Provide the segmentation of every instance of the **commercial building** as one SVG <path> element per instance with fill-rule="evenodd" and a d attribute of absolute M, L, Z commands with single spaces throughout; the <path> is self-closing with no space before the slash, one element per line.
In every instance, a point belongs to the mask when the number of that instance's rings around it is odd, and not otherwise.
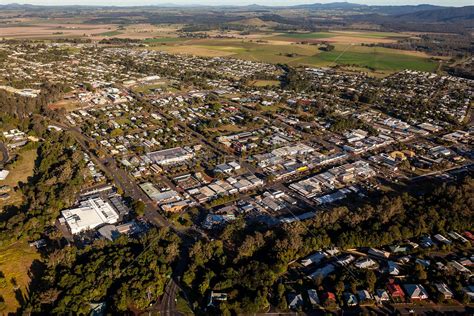
<path fill-rule="evenodd" d="M 154 162 L 159 165 L 168 165 L 180 163 L 187 160 L 193 158 L 194 154 L 190 151 L 188 151 L 180 147 L 173 148 L 152 152 L 146 155 Z"/>
<path fill-rule="evenodd" d="M 95 198 L 91 198 L 80 203 L 78 207 L 61 211 L 62 217 L 59 222 L 66 223 L 72 234 L 77 234 L 81 232 L 95 228 L 104 224 L 115 224 L 119 219 L 119 215 L 110 204 L 99 197 Z"/>

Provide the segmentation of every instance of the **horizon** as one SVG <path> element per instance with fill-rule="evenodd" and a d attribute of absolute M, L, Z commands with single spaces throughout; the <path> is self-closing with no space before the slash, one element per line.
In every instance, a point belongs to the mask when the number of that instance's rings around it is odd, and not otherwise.
<path fill-rule="evenodd" d="M 234 6 L 238 7 L 243 6 L 256 5 L 274 7 L 319 4 L 346 3 L 371 6 L 402 6 L 409 5 L 413 6 L 422 5 L 430 5 L 450 7 L 460 7 L 473 5 L 471 0 L 457 0 L 453 1 L 439 0 L 426 1 L 408 0 L 401 3 L 396 0 L 365 0 L 343 1 L 311 1 L 289 0 L 274 1 L 270 0 L 244 0 L 237 3 L 233 0 L 224 0 L 220 1 L 212 0 L 204 0 L 200 3 L 195 3 L 194 1 L 180 0 L 169 1 L 165 0 L 143 0 L 139 1 L 129 0 L 100 1 L 88 0 L 81 1 L 75 0 L 64 0 L 60 1 L 54 0 L 40 0 L 12 1 L 0 0 L 0 5 L 25 5 L 48 6 L 84 6 L 107 7 L 129 7 L 152 6 L 174 6 L 217 6 Z"/>

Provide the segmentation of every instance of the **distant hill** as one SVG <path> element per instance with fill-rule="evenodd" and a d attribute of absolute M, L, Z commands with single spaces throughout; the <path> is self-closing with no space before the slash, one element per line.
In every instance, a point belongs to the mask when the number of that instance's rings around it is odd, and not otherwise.
<path fill-rule="evenodd" d="M 445 8 L 433 10 L 427 10 L 405 14 L 398 16 L 398 18 L 405 20 L 417 21 L 430 22 L 454 22 L 465 21 L 470 20 L 474 22 L 474 6 L 465 6 L 467 7 L 451 8 Z"/>
<path fill-rule="evenodd" d="M 370 13 L 375 13 L 391 15 L 396 15 L 412 13 L 421 11 L 436 10 L 445 7 L 425 4 L 417 5 L 405 5 L 395 6 L 391 5 L 383 6 L 373 6 L 367 5 L 357 4 L 346 2 L 335 2 L 326 4 L 318 3 L 292 6 L 292 8 L 304 9 L 309 10 L 337 10 L 356 11 L 369 14 Z"/>

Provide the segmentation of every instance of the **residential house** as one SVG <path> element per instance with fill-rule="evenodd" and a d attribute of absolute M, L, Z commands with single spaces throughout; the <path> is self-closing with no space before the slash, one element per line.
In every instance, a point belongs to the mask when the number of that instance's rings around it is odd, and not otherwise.
<path fill-rule="evenodd" d="M 428 294 L 424 287 L 420 284 L 406 284 L 404 285 L 405 293 L 406 291 L 408 297 L 412 300 L 423 300 L 428 299 Z"/>

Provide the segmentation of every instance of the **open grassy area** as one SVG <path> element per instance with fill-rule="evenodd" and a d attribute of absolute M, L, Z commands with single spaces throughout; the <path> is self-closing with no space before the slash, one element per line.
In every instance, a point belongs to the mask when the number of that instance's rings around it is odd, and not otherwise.
<path fill-rule="evenodd" d="M 154 89 L 162 88 L 166 88 L 168 85 L 168 83 L 163 81 L 164 82 L 157 82 L 153 84 L 145 85 L 140 85 L 133 87 L 133 89 L 132 90 L 138 93 L 140 92 L 145 93 L 147 93 Z"/>
<path fill-rule="evenodd" d="M 35 160 L 37 156 L 37 152 L 36 149 L 31 149 L 20 153 L 19 161 L 15 162 L 10 170 L 10 174 L 8 176 L 5 181 L 0 181 L 0 185 L 8 185 L 13 189 L 10 193 L 11 196 L 9 200 L 4 201 L 0 201 L 0 209 L 6 205 L 10 205 L 17 204 L 22 201 L 22 196 L 20 192 L 14 192 L 13 188 L 18 185 L 19 182 L 27 182 L 28 177 L 32 176 L 34 167 Z"/>
<path fill-rule="evenodd" d="M 40 258 L 34 247 L 30 247 L 26 242 L 17 242 L 8 246 L 0 246 L 0 270 L 7 280 L 7 284 L 5 288 L 0 288 L 0 295 L 4 298 L 6 305 L 6 310 L 0 311 L 0 314 L 14 313 L 20 305 L 19 301 L 21 301 L 26 295 L 30 279 L 28 275 L 28 272 L 33 261 Z M 12 283 L 12 277 L 14 280 Z"/>
<path fill-rule="evenodd" d="M 280 81 L 276 80 L 254 80 L 256 81 L 252 82 L 252 85 L 256 87 L 263 87 L 274 86 L 278 86 L 280 85 Z"/>

